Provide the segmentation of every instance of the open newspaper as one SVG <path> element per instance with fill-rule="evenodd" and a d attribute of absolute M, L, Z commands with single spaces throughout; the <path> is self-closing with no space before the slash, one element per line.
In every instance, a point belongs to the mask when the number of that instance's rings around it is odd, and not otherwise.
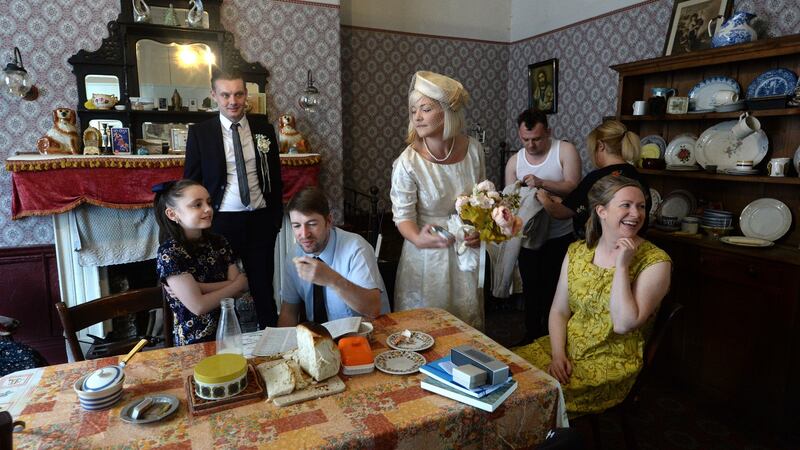
<path fill-rule="evenodd" d="M 261 332 L 261 336 L 251 353 L 255 356 L 268 356 L 289 351 L 297 347 L 296 332 L 295 327 L 283 327 L 275 328 L 267 327 Z M 361 317 L 347 317 L 327 322 L 322 324 L 330 333 L 334 339 L 349 333 L 356 333 L 359 329 L 362 319 Z"/>

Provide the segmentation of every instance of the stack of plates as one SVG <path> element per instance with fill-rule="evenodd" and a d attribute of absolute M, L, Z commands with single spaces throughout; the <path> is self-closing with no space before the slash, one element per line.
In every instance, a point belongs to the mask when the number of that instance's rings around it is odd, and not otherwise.
<path fill-rule="evenodd" d="M 733 224 L 733 213 L 728 211 L 711 209 L 705 209 L 701 219 L 701 223 L 703 226 L 715 228 L 731 228 Z"/>

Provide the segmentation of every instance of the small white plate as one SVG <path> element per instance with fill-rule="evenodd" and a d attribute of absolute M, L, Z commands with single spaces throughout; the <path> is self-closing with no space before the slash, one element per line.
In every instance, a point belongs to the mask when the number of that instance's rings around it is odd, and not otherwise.
<path fill-rule="evenodd" d="M 762 239 L 743 236 L 725 236 L 720 238 L 720 241 L 727 244 L 748 247 L 767 247 L 775 245 L 770 241 Z"/>
<path fill-rule="evenodd" d="M 397 350 L 415 351 L 416 352 L 427 350 L 434 345 L 434 338 L 428 334 L 418 331 L 411 331 L 411 338 L 405 338 L 402 334 L 402 332 L 397 332 L 390 335 L 387 339 L 387 345 L 391 348 Z"/>
<path fill-rule="evenodd" d="M 681 134 L 672 139 L 666 148 L 665 159 L 669 171 L 670 166 L 695 166 L 696 159 L 695 152 L 695 144 L 697 140 L 696 136 L 688 134 Z"/>
<path fill-rule="evenodd" d="M 394 350 L 389 350 L 376 356 L 374 362 L 377 369 L 385 373 L 395 375 L 405 375 L 417 372 L 419 368 L 428 363 L 421 354 L 412 351 Z"/>
<path fill-rule="evenodd" d="M 774 241 L 780 238 L 789 230 L 792 220 L 792 215 L 790 209 L 782 202 L 778 200 L 770 198 L 762 198 L 754 201 L 747 205 L 743 210 L 740 216 L 739 224 L 742 231 L 745 236 L 763 239 L 770 241 Z"/>
<path fill-rule="evenodd" d="M 162 420 L 175 412 L 180 404 L 180 402 L 175 396 L 166 394 L 156 394 L 154 395 L 148 395 L 136 398 L 124 406 L 120 412 L 120 417 L 123 421 L 134 424 L 146 424 Z M 141 403 L 147 397 L 154 399 L 154 404 L 144 411 L 144 418 L 134 419 L 131 417 L 134 407 Z"/>

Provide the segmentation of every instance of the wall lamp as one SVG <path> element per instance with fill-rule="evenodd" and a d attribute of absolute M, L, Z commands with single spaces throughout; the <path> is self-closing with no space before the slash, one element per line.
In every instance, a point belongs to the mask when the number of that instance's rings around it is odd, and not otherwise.
<path fill-rule="evenodd" d="M 8 63 L 3 71 L 2 78 L 0 81 L 0 88 L 12 95 L 20 97 L 25 100 L 31 101 L 38 98 L 39 92 L 38 88 L 32 84 L 27 72 L 24 68 L 20 51 L 17 47 L 14 47 L 13 59 Z"/>
<path fill-rule="evenodd" d="M 302 109 L 309 113 L 313 113 L 320 102 L 320 97 L 318 89 L 314 85 L 312 72 L 309 68 L 307 75 L 307 86 L 299 98 L 298 102 Z"/>

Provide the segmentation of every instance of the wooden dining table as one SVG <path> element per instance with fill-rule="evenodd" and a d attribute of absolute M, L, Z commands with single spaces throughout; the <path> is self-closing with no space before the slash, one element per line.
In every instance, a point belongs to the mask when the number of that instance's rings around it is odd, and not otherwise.
<path fill-rule="evenodd" d="M 26 422 L 24 431 L 13 433 L 16 448 L 228 448 L 401 448 L 417 450 L 439 448 L 511 448 L 530 447 L 542 441 L 550 428 L 568 424 L 562 393 L 557 381 L 446 311 L 439 309 L 418 309 L 384 315 L 373 320 L 374 330 L 371 345 L 375 355 L 388 350 L 386 339 L 392 333 L 408 329 L 422 331 L 434 337 L 435 346 L 421 353 L 429 362 L 447 355 L 452 347 L 468 344 L 508 364 L 519 388 L 495 411 L 490 413 L 424 390 L 419 386 L 423 374 L 391 375 L 379 371 L 357 376 L 340 375 L 347 388 L 343 393 L 279 408 L 266 399 L 202 416 L 189 415 L 184 383 L 199 361 L 215 352 L 214 342 L 141 352 L 127 365 L 123 399 L 108 410 L 91 412 L 81 409 L 72 384 L 83 375 L 100 367 L 118 363 L 118 357 L 64 364 L 17 372 L 0 378 L 0 410 L 8 410 L 15 419 Z M 120 419 L 120 410 L 133 399 L 155 393 L 172 394 L 181 401 L 177 412 L 160 421 L 144 425 L 129 424 Z"/>

